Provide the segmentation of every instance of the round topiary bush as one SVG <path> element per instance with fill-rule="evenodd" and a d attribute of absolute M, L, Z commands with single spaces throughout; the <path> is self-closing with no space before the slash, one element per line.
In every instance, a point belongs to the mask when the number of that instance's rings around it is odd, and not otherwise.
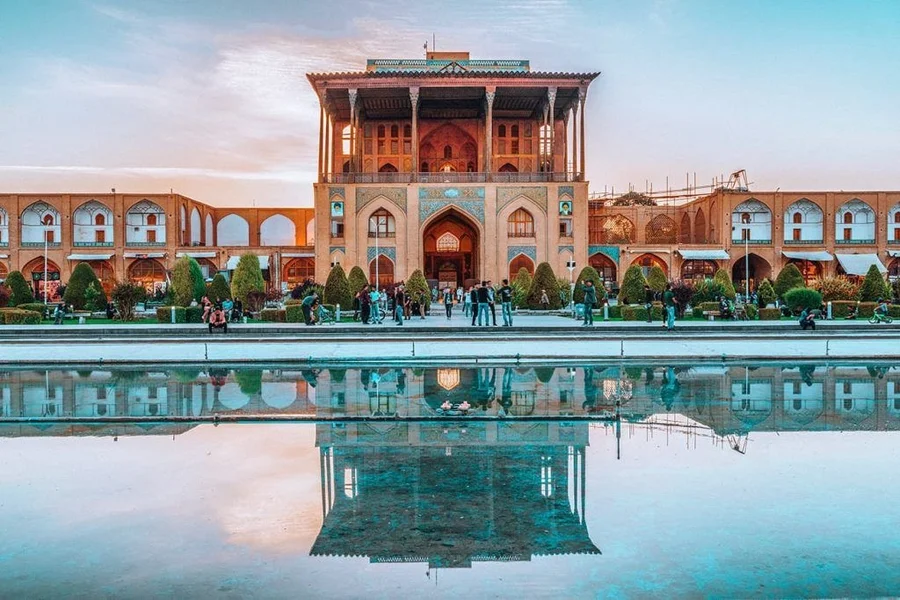
<path fill-rule="evenodd" d="M 351 294 L 353 297 L 369 283 L 363 270 L 359 266 L 355 266 L 349 271 L 348 280 Z"/>
<path fill-rule="evenodd" d="M 797 313 L 805 309 L 808 310 L 819 309 L 822 304 L 822 296 L 818 291 L 805 287 L 803 288 L 794 288 L 786 292 L 784 299 L 785 303 L 792 312 Z"/>
<path fill-rule="evenodd" d="M 259 259 L 256 255 L 247 253 L 241 257 L 233 274 L 231 285 L 232 298 L 241 300 L 244 305 L 248 306 L 247 296 L 251 291 L 265 292 L 265 283 L 260 266 Z"/>
<path fill-rule="evenodd" d="M 223 274 L 217 273 L 207 288 L 206 293 L 211 302 L 218 303 L 230 298 L 231 296 L 231 292 Z"/>
<path fill-rule="evenodd" d="M 557 279 L 550 266 L 547 262 L 542 262 L 538 266 L 530 289 L 528 295 L 526 303 L 529 308 L 538 309 L 543 308 L 541 301 L 544 290 L 546 293 L 549 301 L 548 305 L 550 309 L 558 309 L 562 307 L 558 283 Z"/>
<path fill-rule="evenodd" d="M 876 302 L 878 299 L 891 298 L 891 293 L 883 275 L 876 265 L 872 264 L 870 267 L 859 289 L 859 295 L 858 299 L 862 302 Z"/>
<path fill-rule="evenodd" d="M 582 285 L 587 281 L 592 281 L 594 286 L 597 291 L 597 297 L 598 303 L 602 304 L 602 300 L 607 297 L 606 289 L 601 278 L 596 270 L 592 266 L 587 266 L 582 269 L 575 281 L 574 300 L 574 304 L 583 304 L 584 300 L 584 292 Z"/>
<path fill-rule="evenodd" d="M 764 308 L 775 302 L 776 297 L 777 297 L 772 284 L 768 279 L 764 279 L 758 288 L 757 293 L 759 304 Z"/>
<path fill-rule="evenodd" d="M 332 268 L 327 279 L 324 290 L 322 300 L 323 304 L 340 304 L 342 310 L 348 310 L 352 309 L 353 301 L 348 280 L 341 265 L 337 264 Z"/>
<path fill-rule="evenodd" d="M 785 293 L 791 289 L 806 287 L 803 277 L 797 266 L 792 263 L 790 263 L 781 270 L 776 279 L 774 286 L 774 291 L 777 297 L 783 300 Z"/>
<path fill-rule="evenodd" d="M 644 286 L 647 282 L 642 272 L 641 267 L 634 265 L 627 269 L 623 279 L 623 283 L 618 296 L 621 304 L 632 304 L 643 303 L 645 296 Z"/>
<path fill-rule="evenodd" d="M 106 301 L 106 296 L 102 289 L 100 282 L 91 266 L 87 262 L 82 262 L 75 267 L 69 280 L 64 294 L 63 299 L 66 304 L 71 305 L 77 310 L 97 310 L 97 303 L 100 302 L 105 305 Z M 94 297 L 95 304 L 92 306 L 88 306 L 86 294 L 88 288 L 93 285 L 96 290 Z"/>
<path fill-rule="evenodd" d="M 10 289 L 11 293 L 8 303 L 10 307 L 14 307 L 20 304 L 30 303 L 34 301 L 32 289 L 25 279 L 21 272 L 17 271 L 13 271 L 8 274 L 4 284 Z"/>
<path fill-rule="evenodd" d="M 662 268 L 657 265 L 653 265 L 648 273 L 647 279 L 647 283 L 652 290 L 656 292 L 663 292 L 668 281 Z"/>

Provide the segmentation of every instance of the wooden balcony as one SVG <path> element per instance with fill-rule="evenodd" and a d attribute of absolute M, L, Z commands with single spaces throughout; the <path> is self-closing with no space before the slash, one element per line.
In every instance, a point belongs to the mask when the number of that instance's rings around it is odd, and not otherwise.
<path fill-rule="evenodd" d="M 501 183 L 556 183 L 579 182 L 583 181 L 583 176 L 579 173 L 545 172 L 498 172 L 494 173 L 478 172 L 430 172 L 412 173 L 392 172 L 378 173 L 342 173 L 324 174 L 320 176 L 320 183 L 339 184 L 413 183 L 437 184 L 450 183 L 454 184 Z"/>

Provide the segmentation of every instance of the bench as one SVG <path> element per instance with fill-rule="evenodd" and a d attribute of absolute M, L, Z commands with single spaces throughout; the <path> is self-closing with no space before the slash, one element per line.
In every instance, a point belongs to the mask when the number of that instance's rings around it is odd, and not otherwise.
<path fill-rule="evenodd" d="M 714 310 L 710 311 L 703 311 L 703 316 L 707 318 L 709 319 L 707 320 L 714 321 L 716 317 L 720 318 L 721 316 L 721 312 L 717 310 Z"/>

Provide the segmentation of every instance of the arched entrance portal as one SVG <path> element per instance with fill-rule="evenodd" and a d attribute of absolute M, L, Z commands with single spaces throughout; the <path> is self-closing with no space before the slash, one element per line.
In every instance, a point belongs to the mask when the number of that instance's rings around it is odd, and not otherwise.
<path fill-rule="evenodd" d="M 26 280 L 31 282 L 34 296 L 38 300 L 43 301 L 44 297 L 45 275 L 45 263 L 43 257 L 38 257 L 26 264 L 21 271 Z M 58 289 L 61 284 L 60 277 L 60 268 L 53 262 L 48 260 L 46 263 L 46 275 L 47 301 L 56 301 L 60 300 Z"/>
<path fill-rule="evenodd" d="M 745 266 L 749 266 L 749 291 L 754 291 L 764 278 L 771 278 L 771 267 L 767 261 L 755 254 L 751 253 L 746 257 L 743 256 L 736 260 L 732 268 L 732 281 L 736 290 L 743 293 L 745 286 L 745 280 L 747 276 Z"/>
<path fill-rule="evenodd" d="M 427 279 L 439 281 L 439 287 L 442 288 L 447 285 L 454 287 L 461 285 L 468 286 L 477 279 L 479 270 L 478 257 L 478 232 L 468 217 L 452 208 L 432 222 L 425 230 L 423 239 L 425 274 Z"/>
<path fill-rule="evenodd" d="M 800 271 L 807 286 L 809 286 L 814 281 L 822 277 L 823 270 L 821 262 L 802 259 L 790 259 L 787 264 L 794 264 Z"/>

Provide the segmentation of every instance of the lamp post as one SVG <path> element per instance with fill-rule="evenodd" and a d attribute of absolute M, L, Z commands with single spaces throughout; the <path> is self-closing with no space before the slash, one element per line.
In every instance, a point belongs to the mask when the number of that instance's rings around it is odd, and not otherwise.
<path fill-rule="evenodd" d="M 572 254 L 572 258 L 568 261 L 566 267 L 570 274 L 570 303 L 571 309 L 573 313 L 573 318 L 576 318 L 575 310 L 574 295 L 574 291 L 575 285 L 573 277 L 574 269 L 576 268 L 576 264 L 574 258 L 574 254 Z"/>
<path fill-rule="evenodd" d="M 378 225 L 378 217 L 370 217 L 369 220 L 370 228 L 374 219 L 375 231 L 375 275 L 376 292 L 380 291 L 379 290 L 379 248 Z"/>
<path fill-rule="evenodd" d="M 44 238 L 44 261 L 43 284 L 43 290 L 44 304 L 47 305 L 48 295 L 48 279 L 47 281 L 48 273 L 48 254 L 49 238 L 48 234 L 50 225 L 45 225 L 43 230 Z"/>
<path fill-rule="evenodd" d="M 749 251 L 750 229 L 749 225 L 744 228 L 744 233 L 743 235 L 745 243 L 745 303 L 749 297 Z"/>

